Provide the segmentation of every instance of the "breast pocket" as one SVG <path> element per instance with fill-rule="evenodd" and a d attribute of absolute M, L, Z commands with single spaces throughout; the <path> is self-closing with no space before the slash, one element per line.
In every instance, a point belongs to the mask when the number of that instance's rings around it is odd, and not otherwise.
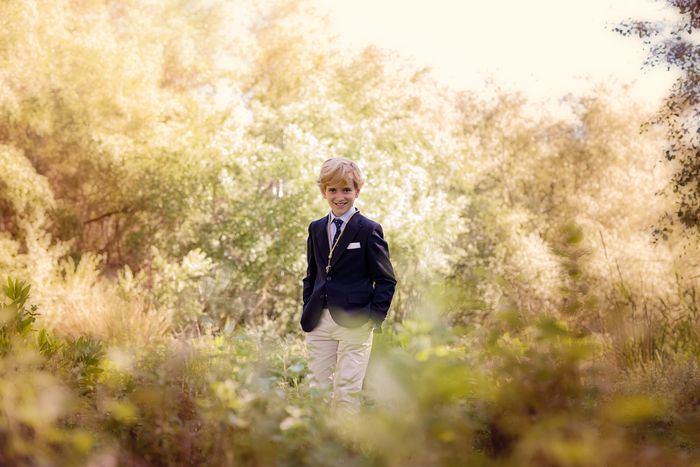
<path fill-rule="evenodd" d="M 362 249 L 354 249 L 350 250 L 346 250 L 343 256 L 342 260 L 346 266 L 350 266 L 353 274 L 356 274 L 365 269 L 365 260 L 364 253 Z"/>

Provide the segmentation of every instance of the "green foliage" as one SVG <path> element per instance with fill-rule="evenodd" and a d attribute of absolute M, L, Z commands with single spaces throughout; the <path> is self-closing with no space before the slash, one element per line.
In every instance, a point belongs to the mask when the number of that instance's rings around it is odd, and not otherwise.
<path fill-rule="evenodd" d="M 0 212 L 3 218 L 11 218 L 14 222 L 5 223 L 5 229 L 11 232 L 16 236 L 22 237 L 23 233 L 20 221 L 43 215 L 46 211 L 56 207 L 53 193 L 46 177 L 39 174 L 31 163 L 22 152 L 13 147 L 0 144 L 0 165 L 4 168 L 0 177 Z"/>
<path fill-rule="evenodd" d="M 51 335 L 46 329 L 42 328 L 39 332 L 37 339 L 39 350 L 42 355 L 48 358 L 52 357 L 54 355 L 61 349 L 61 345 L 55 336 Z"/>
<path fill-rule="evenodd" d="M 7 282 L 3 287 L 4 298 L 0 305 L 0 355 L 5 355 L 11 350 L 15 339 L 19 339 L 26 340 L 32 330 L 32 326 L 36 319 L 36 306 L 27 307 L 27 303 L 31 286 L 19 280 L 14 280 L 8 277 Z"/>
<path fill-rule="evenodd" d="M 641 40 L 648 54 L 644 66 L 649 68 L 662 65 L 677 72 L 676 80 L 653 119 L 648 120 L 647 125 L 659 124 L 664 127 L 666 134 L 666 146 L 662 152 L 673 168 L 673 173 L 670 184 L 676 203 L 671 213 L 660 220 L 654 230 L 657 239 L 667 240 L 674 232 L 674 225 L 677 221 L 683 228 L 695 233 L 700 225 L 700 191 L 696 182 L 700 174 L 700 159 L 698 150 L 700 143 L 697 119 L 698 111 L 697 95 L 700 91 L 700 82 L 696 56 L 698 51 L 697 45 L 692 39 L 692 34 L 699 28 L 698 17 L 699 6 L 696 0 L 663 2 L 675 13 L 659 21 L 631 20 L 622 23 L 613 30 L 625 36 L 635 36 Z"/>
<path fill-rule="evenodd" d="M 645 115 L 629 98 L 603 89 L 562 103 L 563 114 L 536 112 L 521 95 L 457 93 L 437 86 L 429 73 L 372 47 L 352 54 L 339 51 L 303 1 L 270 1 L 60 2 L 0 1 L 0 161 L 6 169 L 0 176 L 0 275 L 10 274 L 0 307 L 0 464 L 51 465 L 326 465 L 330 462 L 362 466 L 445 465 L 685 465 L 700 458 L 697 444 L 698 320 L 694 265 L 676 261 L 683 247 L 692 254 L 698 246 L 674 240 L 652 248 L 647 226 L 671 204 L 657 195 L 669 175 L 652 164 L 662 138 L 653 131 L 637 134 Z M 368 180 L 357 206 L 383 224 L 400 282 L 385 333 L 377 337 L 359 418 L 342 416 L 330 409 L 327 395 L 308 389 L 305 349 L 298 327 L 306 225 L 327 212 L 314 181 L 321 162 L 336 155 L 358 160 Z"/>
<path fill-rule="evenodd" d="M 35 331 L 32 327 L 36 320 L 36 306 L 28 304 L 30 285 L 20 280 L 9 278 L 3 286 L 4 297 L 0 304 L 3 321 L 0 333 L 0 399 L 4 403 L 0 415 L 0 460 L 6 465 L 30 465 L 50 463 L 77 462 L 85 459 L 92 446 L 92 436 L 85 431 L 63 426 L 61 420 L 74 401 L 66 386 L 50 372 L 44 369 L 51 365 L 47 359 L 56 353 L 60 345 L 44 329 L 40 331 L 37 339 L 33 339 Z"/>
<path fill-rule="evenodd" d="M 100 366 L 101 360 L 104 355 L 104 351 L 100 342 L 92 338 L 81 336 L 77 339 L 67 341 L 62 348 L 62 359 L 68 366 L 70 372 L 75 379 L 79 389 L 87 391 L 94 390 L 99 377 L 103 370 Z"/>
<path fill-rule="evenodd" d="M 486 465 L 603 465 L 633 458 L 641 443 L 659 445 L 656 461 L 669 465 L 679 459 L 664 447 L 687 442 L 689 418 L 678 412 L 689 400 L 639 392 L 644 387 L 627 385 L 611 392 L 605 381 L 613 376 L 601 358 L 606 351 L 606 341 L 595 335 L 582 335 L 563 320 L 548 316 L 512 319 L 506 312 L 492 325 L 464 332 L 450 328 L 440 317 L 404 321 L 377 338 L 360 417 L 342 417 L 328 408 L 324 394 L 309 391 L 304 382 L 306 372 L 301 341 L 292 336 L 280 340 L 274 326 L 251 328 L 217 336 L 173 339 L 148 348 L 105 348 L 97 339 L 85 337 L 62 340 L 41 329 L 36 340 L 26 340 L 34 349 L 14 347 L 0 359 L 2 377 L 13 367 L 15 384 L 33 384 L 17 407 L 33 403 L 44 411 L 5 411 L 0 414 L 0 429 L 4 434 L 3 454 L 9 463 L 22 459 L 76 459 L 109 458 L 119 463 L 198 464 L 327 465 L 328 458 L 360 465 L 453 465 L 465 462 Z M 11 280 L 5 290 L 26 307 L 29 291 L 23 283 Z M 29 449 L 22 431 L 14 432 L 4 420 L 31 426 L 33 445 Z M 15 400 L 14 386 L 0 384 L 2 400 Z M 48 408 L 40 402 L 50 396 L 53 405 Z M 72 428 L 76 423 L 89 428 L 88 432 Z"/>
<path fill-rule="evenodd" d="M 450 171 L 448 160 L 461 154 L 457 112 L 449 93 L 439 88 L 425 71 L 394 60 L 374 48 L 349 56 L 337 53 L 324 30 L 307 30 L 317 19 L 301 2 L 197 2 L 187 5 L 174 1 L 149 6 L 135 0 L 117 11 L 107 2 L 37 4 L 48 13 L 35 18 L 31 1 L 0 5 L 0 17 L 9 18 L 2 37 L 7 52 L 0 57 L 0 68 L 18 70 L 6 76 L 11 85 L 0 97 L 0 135 L 14 174 L 5 192 L 14 205 L 1 208 L 5 222 L 15 227 L 26 211 L 44 210 L 48 218 L 45 226 L 54 238 L 72 241 L 68 248 L 75 259 L 91 252 L 102 256 L 106 267 L 148 271 L 148 282 L 172 276 L 170 265 L 181 264 L 194 254 L 211 262 L 208 272 L 196 278 L 202 296 L 159 287 L 156 298 L 174 317 L 176 325 L 191 329 L 209 320 L 214 326 L 257 322 L 264 317 L 276 319 L 287 332 L 296 327 L 306 225 L 325 212 L 314 179 L 322 161 L 335 155 L 358 159 L 368 178 L 361 209 L 384 225 L 401 283 L 394 316 L 401 317 L 420 298 L 422 288 L 446 268 L 450 240 L 443 227 L 458 217 L 440 183 Z M 410 215 L 398 216 L 395 205 L 411 206 Z M 53 52 L 33 54 L 34 42 Z M 300 35 L 297 24 L 304 24 L 307 32 Z M 20 188 L 34 186 L 29 194 Z"/>

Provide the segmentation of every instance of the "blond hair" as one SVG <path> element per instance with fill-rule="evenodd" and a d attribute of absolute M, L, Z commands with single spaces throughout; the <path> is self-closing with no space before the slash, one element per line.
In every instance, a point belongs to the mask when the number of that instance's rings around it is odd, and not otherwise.
<path fill-rule="evenodd" d="M 337 157 L 326 160 L 322 165 L 317 183 L 323 193 L 329 185 L 339 185 L 344 183 L 348 185 L 352 184 L 358 192 L 364 184 L 364 180 L 361 171 L 356 163 L 346 158 Z"/>

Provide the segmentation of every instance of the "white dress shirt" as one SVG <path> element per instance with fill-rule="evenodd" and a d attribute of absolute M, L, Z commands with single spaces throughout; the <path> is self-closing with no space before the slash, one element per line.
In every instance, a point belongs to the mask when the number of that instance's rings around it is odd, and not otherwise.
<path fill-rule="evenodd" d="M 347 211 L 341 216 L 335 216 L 331 210 L 330 215 L 330 233 L 329 244 L 335 236 L 337 228 L 335 223 L 333 223 L 334 219 L 339 218 L 343 221 L 341 228 L 341 232 L 344 230 L 349 220 L 355 212 L 359 211 L 358 207 L 353 206 L 352 208 Z"/>

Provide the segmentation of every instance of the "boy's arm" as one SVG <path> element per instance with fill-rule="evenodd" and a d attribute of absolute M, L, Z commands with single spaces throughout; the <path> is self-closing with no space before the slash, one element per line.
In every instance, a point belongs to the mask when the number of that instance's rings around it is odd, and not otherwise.
<path fill-rule="evenodd" d="M 305 306 L 308 302 L 313 291 L 317 267 L 316 267 L 313 249 L 311 229 L 311 223 L 308 230 L 307 249 L 307 270 L 306 275 L 303 280 L 303 305 Z"/>
<path fill-rule="evenodd" d="M 370 304 L 370 317 L 378 328 L 385 319 L 393 297 L 396 284 L 394 270 L 389 258 L 389 251 L 387 242 L 383 239 L 383 229 L 378 223 L 368 238 L 368 259 L 370 278 L 374 284 L 374 292 L 372 300 Z"/>

